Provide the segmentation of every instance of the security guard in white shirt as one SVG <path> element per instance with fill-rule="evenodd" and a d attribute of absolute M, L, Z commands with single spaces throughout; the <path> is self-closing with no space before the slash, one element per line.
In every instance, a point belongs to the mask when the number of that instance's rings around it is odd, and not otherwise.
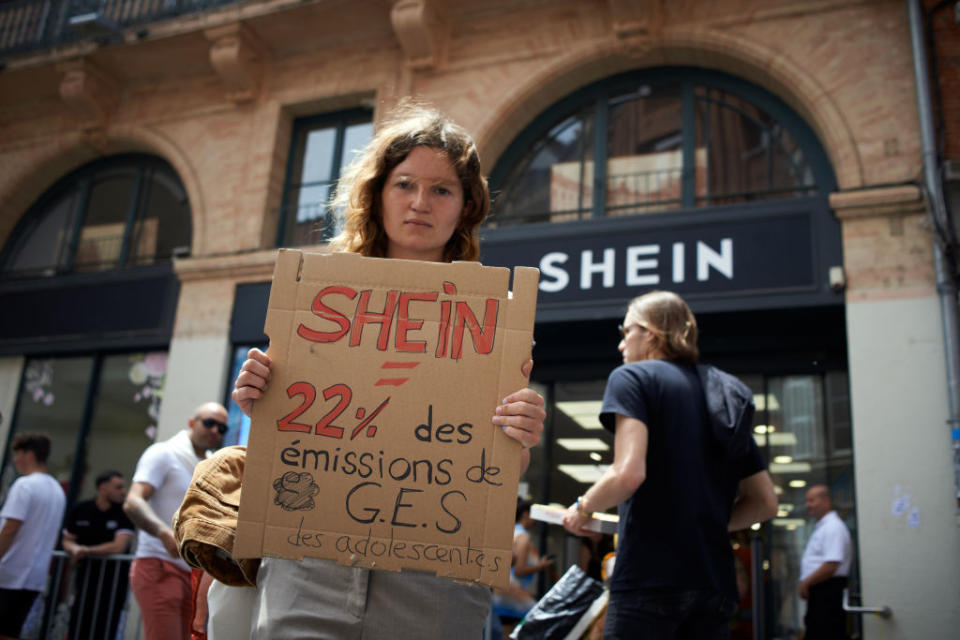
<path fill-rule="evenodd" d="M 799 595 L 808 601 L 807 612 L 804 619 L 807 637 L 813 639 L 835 639 L 846 638 L 846 616 L 842 606 L 842 593 L 846 585 L 852 561 L 852 540 L 848 528 L 833 509 L 829 489 L 823 485 L 815 485 L 809 489 L 806 495 L 806 507 L 809 515 L 817 520 L 801 560 L 801 578 L 799 586 Z"/>

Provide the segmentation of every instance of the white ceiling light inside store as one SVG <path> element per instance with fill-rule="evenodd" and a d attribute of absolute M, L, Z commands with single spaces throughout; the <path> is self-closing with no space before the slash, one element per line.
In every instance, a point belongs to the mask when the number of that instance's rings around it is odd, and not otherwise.
<path fill-rule="evenodd" d="M 557 467 L 560 472 L 569 476 L 578 482 L 584 484 L 593 484 L 601 477 L 608 467 L 608 465 L 587 465 L 565 464 L 561 464 Z"/>
<path fill-rule="evenodd" d="M 789 486 L 795 488 L 801 488 L 806 486 L 806 482 L 807 481 L 798 479 L 796 480 L 792 480 L 789 482 Z"/>
<path fill-rule="evenodd" d="M 792 512 L 795 507 L 795 504 L 785 503 L 778 503 L 778 511 L 784 511 L 788 513 Z"/>
<path fill-rule="evenodd" d="M 569 451 L 605 451 L 609 450 L 609 446 L 602 440 L 598 438 L 558 438 L 556 441 L 558 445 Z"/>
<path fill-rule="evenodd" d="M 601 400 L 593 400 L 589 401 L 567 401 L 555 403 L 556 408 L 561 411 L 583 428 L 590 430 L 603 428 L 599 420 L 599 416 L 602 404 Z"/>
<path fill-rule="evenodd" d="M 812 465 L 808 462 L 778 463 L 774 462 L 769 465 L 769 471 L 772 473 L 778 473 L 782 474 L 787 473 L 808 473 L 812 471 Z"/>
<path fill-rule="evenodd" d="M 772 411 L 777 411 L 781 408 L 775 395 L 771 393 L 766 395 L 762 394 L 754 394 L 753 398 L 755 407 L 757 411 L 763 411 L 768 409 Z"/>
<path fill-rule="evenodd" d="M 797 446 L 797 437 L 792 433 L 782 433 L 774 432 L 765 435 L 763 434 L 755 434 L 754 438 L 758 446 L 762 447 L 766 446 L 769 437 L 770 446 Z"/>
<path fill-rule="evenodd" d="M 771 521 L 774 526 L 785 527 L 797 527 L 802 526 L 805 522 L 805 520 L 798 518 L 775 518 Z"/>

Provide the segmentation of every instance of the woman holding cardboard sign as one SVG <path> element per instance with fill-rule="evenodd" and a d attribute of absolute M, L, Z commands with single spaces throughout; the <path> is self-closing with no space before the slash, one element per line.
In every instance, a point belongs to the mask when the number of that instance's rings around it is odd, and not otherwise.
<path fill-rule="evenodd" d="M 344 218 L 343 231 L 330 243 L 333 249 L 377 257 L 433 261 L 476 260 L 479 254 L 478 228 L 489 209 L 489 195 L 474 142 L 466 132 L 433 109 L 404 104 L 388 122 L 382 124 L 362 155 L 348 168 L 340 182 L 335 207 Z M 254 616 L 252 638 L 357 638 L 362 640 L 419 638 L 478 637 L 490 611 L 491 593 L 485 586 L 458 583 L 423 572 L 377 572 L 342 566 L 331 560 L 309 558 L 299 561 L 265 557 L 258 572 L 258 596 Z M 522 460 L 523 470 L 529 463 L 529 448 L 539 443 L 545 417 L 543 397 L 527 387 L 508 395 L 495 410 L 491 422 L 523 445 Z M 241 369 L 232 397 L 249 416 L 253 402 L 262 396 L 270 377 L 271 362 L 266 353 L 253 349 Z M 530 376 L 532 360 L 521 368 L 525 378 Z"/>

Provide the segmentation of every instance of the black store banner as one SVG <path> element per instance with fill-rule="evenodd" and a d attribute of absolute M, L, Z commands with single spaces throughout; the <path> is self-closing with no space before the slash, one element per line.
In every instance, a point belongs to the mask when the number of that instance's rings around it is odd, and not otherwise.
<path fill-rule="evenodd" d="M 541 270 L 538 310 L 554 317 L 558 314 L 582 317 L 609 315 L 611 304 L 620 312 L 628 299 L 654 289 L 667 289 L 681 294 L 695 308 L 714 310 L 807 304 L 835 304 L 839 302 L 826 283 L 830 266 L 839 265 L 839 232 L 831 215 L 808 202 L 747 207 L 685 213 L 652 215 L 490 230 L 483 236 L 481 261 L 486 265 L 533 266 Z"/>

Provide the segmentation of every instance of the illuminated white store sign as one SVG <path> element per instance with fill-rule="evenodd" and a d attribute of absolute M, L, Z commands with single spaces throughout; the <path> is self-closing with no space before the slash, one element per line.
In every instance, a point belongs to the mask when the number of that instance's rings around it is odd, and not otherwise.
<path fill-rule="evenodd" d="M 754 306 L 762 297 L 804 295 L 815 301 L 833 302 L 825 280 L 830 266 L 840 261 L 817 244 L 818 227 L 827 223 L 816 221 L 809 210 L 786 210 L 772 206 L 738 209 L 731 208 L 704 214 L 679 214 L 639 216 L 498 229 L 484 233 L 481 260 L 485 265 L 532 266 L 540 269 L 538 309 L 565 313 L 610 313 L 609 309 L 651 289 L 665 289 L 677 292 L 689 300 L 727 300 L 732 310 L 739 306 L 735 298 Z"/>
<path fill-rule="evenodd" d="M 718 251 L 703 241 L 696 241 L 691 248 L 695 252 L 696 274 L 687 274 L 687 243 L 675 242 L 666 247 L 656 244 L 631 245 L 619 252 L 616 248 L 608 247 L 600 250 L 586 249 L 579 252 L 579 270 L 572 274 L 574 285 L 583 290 L 589 290 L 596 286 L 609 289 L 621 284 L 629 287 L 664 286 L 660 272 L 665 264 L 670 275 L 669 282 L 673 284 L 683 284 L 691 275 L 699 282 L 709 281 L 711 277 L 734 279 L 734 239 L 724 237 L 720 241 Z M 561 292 L 571 285 L 570 253 L 562 251 L 552 251 L 541 257 L 538 265 L 541 272 L 540 290 L 549 293 Z"/>

